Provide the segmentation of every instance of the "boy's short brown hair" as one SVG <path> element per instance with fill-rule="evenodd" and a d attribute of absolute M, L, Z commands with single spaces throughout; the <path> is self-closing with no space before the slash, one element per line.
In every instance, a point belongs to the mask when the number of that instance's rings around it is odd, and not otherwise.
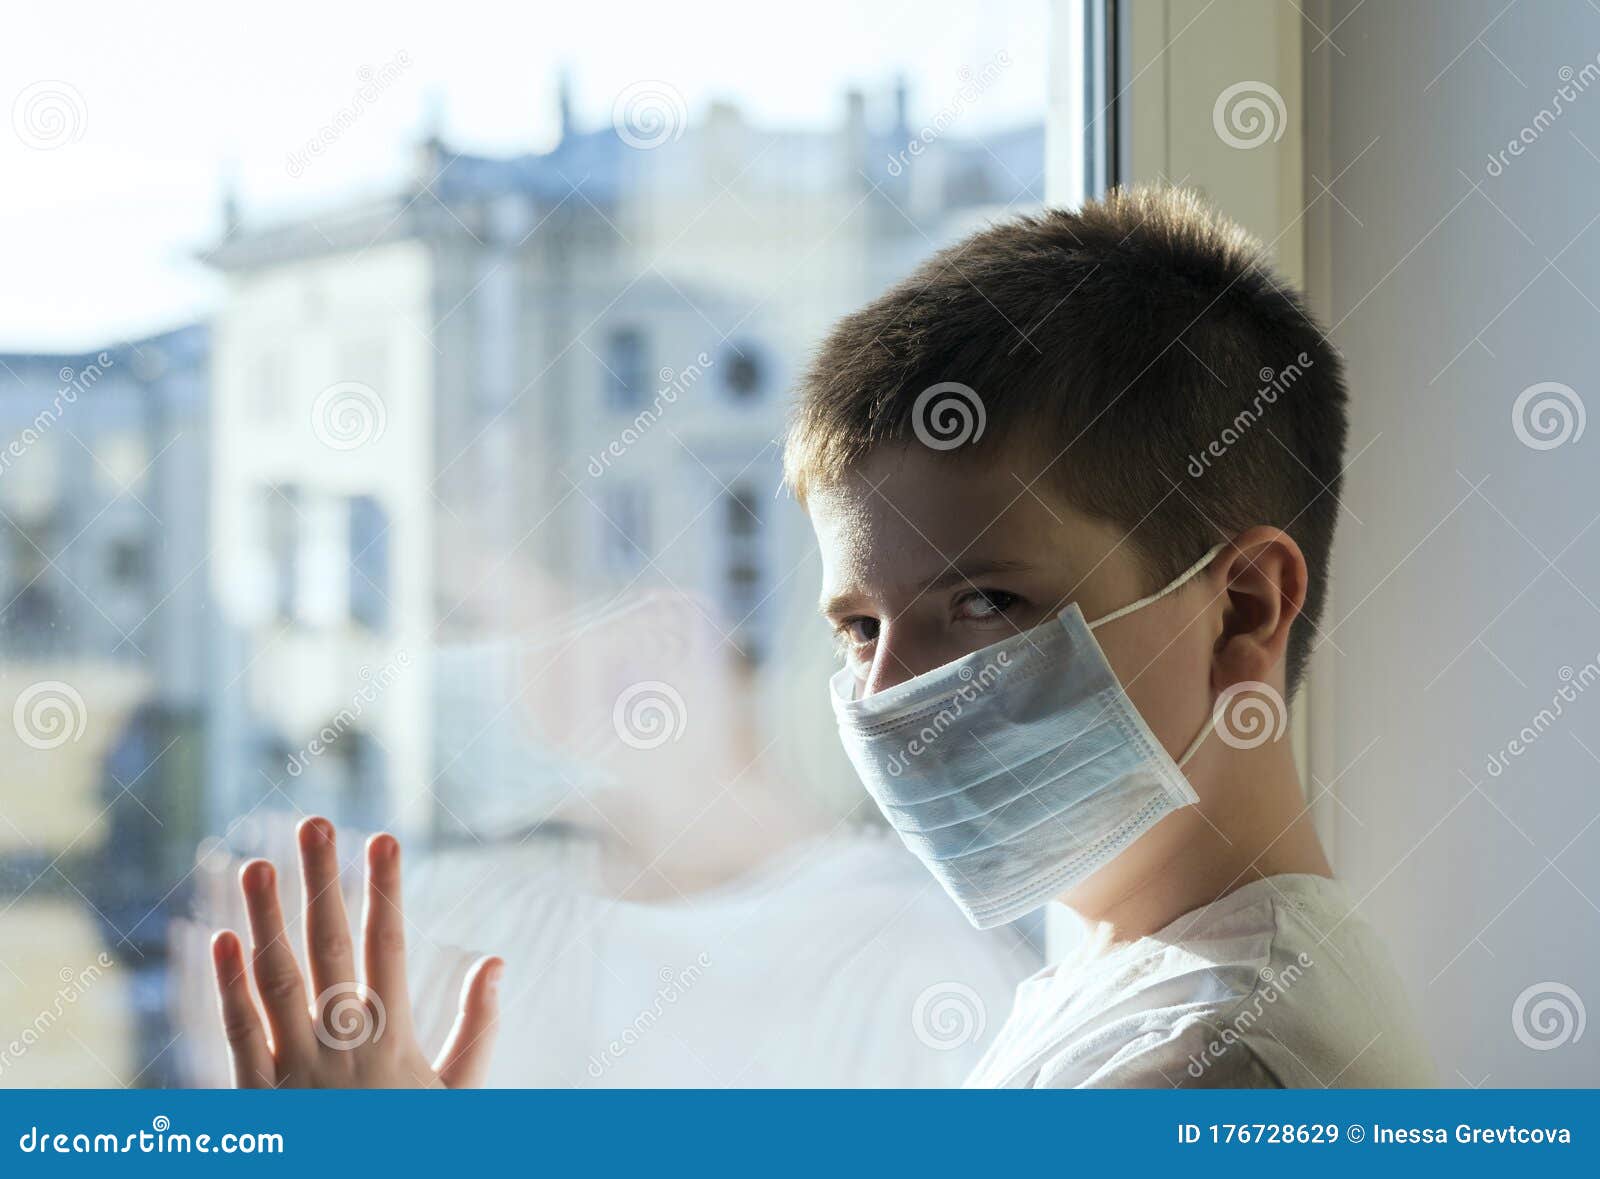
<path fill-rule="evenodd" d="M 836 481 L 878 446 L 919 441 L 954 455 L 1003 454 L 1026 484 L 1042 478 L 1078 509 L 1125 528 L 1154 588 L 1175 576 L 1214 544 L 1258 523 L 1282 527 L 1300 545 L 1310 570 L 1307 598 L 1291 633 L 1287 657 L 1289 690 L 1299 683 L 1324 598 L 1346 437 L 1346 395 L 1340 359 L 1293 289 L 1271 269 L 1261 244 L 1183 189 L 1136 189 L 1111 194 L 1074 212 L 1051 211 L 998 224 L 934 255 L 898 286 L 835 325 L 803 376 L 785 451 L 785 475 L 803 501 L 808 485 Z"/>

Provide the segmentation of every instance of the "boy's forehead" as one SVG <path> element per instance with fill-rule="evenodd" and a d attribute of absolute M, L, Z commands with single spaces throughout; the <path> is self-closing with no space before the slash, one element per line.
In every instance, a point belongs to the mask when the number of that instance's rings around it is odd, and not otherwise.
<path fill-rule="evenodd" d="M 958 459 L 918 447 L 888 449 L 868 457 L 838 480 L 811 490 L 808 507 L 822 552 L 826 580 L 836 590 L 846 583 L 895 582 L 925 574 L 935 575 L 950 565 L 1078 565 L 1096 545 L 1099 529 L 1066 503 L 1055 489 L 1041 481 L 1030 484 L 1003 462 L 986 462 L 980 457 Z"/>
<path fill-rule="evenodd" d="M 954 554 L 980 534 L 1014 526 L 1029 517 L 1020 500 L 1028 498 L 1021 485 L 984 466 L 909 456 L 901 460 L 869 462 L 847 472 L 840 480 L 814 492 L 809 501 L 813 518 L 850 537 L 882 544 L 922 542 Z"/>

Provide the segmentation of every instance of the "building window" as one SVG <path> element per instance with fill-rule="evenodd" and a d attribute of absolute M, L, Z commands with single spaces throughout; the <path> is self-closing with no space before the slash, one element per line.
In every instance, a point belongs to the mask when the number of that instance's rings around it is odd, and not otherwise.
<path fill-rule="evenodd" d="M 297 501 L 299 533 L 297 554 L 296 621 L 307 627 L 337 627 L 346 623 L 350 615 L 349 594 L 351 581 L 348 515 L 348 503 L 344 498 L 320 493 L 302 493 Z"/>
<path fill-rule="evenodd" d="M 734 487 L 724 498 L 727 531 L 729 536 L 743 540 L 756 536 L 759 532 L 761 523 L 758 504 L 749 487 Z"/>
<path fill-rule="evenodd" d="M 643 332 L 636 328 L 615 329 L 607 336 L 604 360 L 608 407 L 617 410 L 636 410 L 644 404 L 650 385 L 648 370 L 647 343 Z"/>
<path fill-rule="evenodd" d="M 760 514 L 761 501 L 750 486 L 736 486 L 723 496 L 723 546 L 722 589 L 723 607 L 741 650 L 753 661 L 761 658 L 764 632 L 763 617 L 768 592 L 765 573 L 763 524 Z"/>
<path fill-rule="evenodd" d="M 132 588 L 141 582 L 145 576 L 145 548 L 137 540 L 125 538 L 111 542 L 107 554 L 107 574 L 112 584 L 120 588 Z"/>
<path fill-rule="evenodd" d="M 756 398 L 763 390 L 765 379 L 764 365 L 758 352 L 751 345 L 745 344 L 730 349 L 723 360 L 722 368 L 724 388 L 737 400 L 750 400 Z"/>
<path fill-rule="evenodd" d="M 58 435 L 39 434 L 20 460 L 6 462 L 0 482 L 0 503 L 16 525 L 26 527 L 31 523 L 45 520 L 62 505 L 67 489 L 64 484 Z M 9 436 L 4 440 L 9 443 L 14 439 Z"/>
<path fill-rule="evenodd" d="M 639 487 L 619 486 L 606 489 L 599 507 L 604 516 L 602 522 L 602 562 L 608 571 L 620 574 L 633 574 L 648 563 L 650 550 L 649 499 Z"/>
<path fill-rule="evenodd" d="M 386 512 L 373 496 L 352 497 L 349 505 L 350 613 L 353 621 L 373 631 L 382 631 L 387 627 L 390 588 L 388 520 Z"/>
<path fill-rule="evenodd" d="M 151 465 L 145 436 L 136 430 L 102 432 L 95 440 L 93 448 L 98 461 L 93 464 L 97 486 L 106 494 L 116 496 L 129 493 L 140 496 Z"/>
<path fill-rule="evenodd" d="M 387 809 L 385 784 L 387 771 L 385 754 L 381 745 L 366 732 L 353 728 L 345 732 L 332 751 L 339 764 L 339 781 L 336 805 L 342 823 L 359 829 L 376 830 L 386 822 Z"/>
<path fill-rule="evenodd" d="M 65 619 L 64 614 L 50 589 L 34 581 L 25 584 L 12 595 L 12 601 L 0 616 L 0 644 L 7 654 L 22 657 L 36 657 L 73 649 L 71 640 L 63 637 Z"/>
<path fill-rule="evenodd" d="M 264 492 L 265 522 L 265 544 L 271 580 L 270 616 L 280 622 L 295 619 L 298 596 L 300 531 L 299 489 L 291 486 L 272 486 Z"/>
<path fill-rule="evenodd" d="M 256 366 L 251 407 L 253 419 L 259 424 L 276 425 L 283 423 L 289 417 L 287 359 L 281 350 L 271 350 L 261 355 Z"/>

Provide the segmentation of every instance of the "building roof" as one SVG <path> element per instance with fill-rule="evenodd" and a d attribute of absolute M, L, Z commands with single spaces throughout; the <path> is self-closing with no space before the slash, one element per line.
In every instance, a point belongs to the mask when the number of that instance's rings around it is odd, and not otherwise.
<path fill-rule="evenodd" d="M 48 373 L 48 381 L 55 381 L 61 369 L 81 370 L 91 364 L 98 364 L 101 354 L 109 355 L 114 365 L 124 365 L 140 379 L 149 379 L 169 369 L 201 362 L 208 353 L 210 328 L 202 322 L 182 326 L 148 336 L 117 342 L 104 347 L 78 351 L 0 352 L 0 394 L 6 390 L 8 380 L 7 372 L 20 379 L 34 377 L 43 372 Z"/>
<path fill-rule="evenodd" d="M 750 126 L 733 108 L 718 104 L 698 123 L 662 134 L 660 144 L 647 150 L 629 144 L 615 128 L 566 132 L 552 150 L 499 157 L 456 151 L 436 137 L 423 141 L 415 179 L 390 196 L 275 225 L 237 227 L 202 258 L 221 269 L 245 269 L 436 233 L 467 233 L 456 209 L 514 195 L 542 210 L 568 204 L 606 214 L 625 202 L 730 185 L 741 191 L 790 196 L 842 191 L 868 193 L 877 188 L 898 205 L 915 169 L 933 170 L 939 211 L 1042 200 L 1043 125 L 1033 124 L 973 139 L 909 129 L 903 121 L 871 131 L 853 116 L 834 129 L 771 130 Z"/>

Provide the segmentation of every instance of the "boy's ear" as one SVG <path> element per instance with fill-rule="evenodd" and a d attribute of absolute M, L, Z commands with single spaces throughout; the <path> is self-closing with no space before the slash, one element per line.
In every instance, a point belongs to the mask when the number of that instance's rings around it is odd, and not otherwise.
<path fill-rule="evenodd" d="M 1275 682 L 1273 673 L 1285 656 L 1291 625 L 1300 612 L 1306 597 L 1308 572 L 1304 555 L 1295 541 L 1283 530 L 1267 526 L 1257 526 L 1242 532 L 1222 554 L 1227 584 L 1222 630 L 1215 643 L 1213 667 L 1213 688 L 1219 693 L 1236 684 L 1248 681 Z"/>

